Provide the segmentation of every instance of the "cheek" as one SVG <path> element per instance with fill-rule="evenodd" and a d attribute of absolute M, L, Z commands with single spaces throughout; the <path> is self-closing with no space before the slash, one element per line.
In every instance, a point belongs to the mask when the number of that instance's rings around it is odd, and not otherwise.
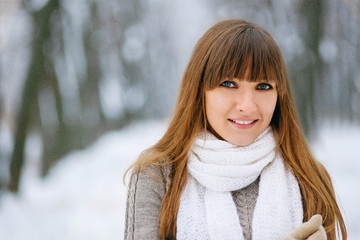
<path fill-rule="evenodd" d="M 205 108 L 207 120 L 211 127 L 216 129 L 217 128 L 223 123 L 223 121 L 226 117 L 228 109 L 229 104 L 226 97 L 218 91 L 209 91 L 205 96 Z"/>
<path fill-rule="evenodd" d="M 212 122 L 214 117 L 217 114 L 215 114 L 218 110 L 217 102 L 212 98 L 208 98 L 210 97 L 206 98 L 205 107 L 206 112 L 206 116 L 209 122 Z"/>
<path fill-rule="evenodd" d="M 261 105 L 261 110 L 264 118 L 265 118 L 269 121 L 270 121 L 273 115 L 276 105 L 277 99 L 277 95 L 275 96 L 270 97 L 272 98 L 267 98 Z"/>
<path fill-rule="evenodd" d="M 221 110 L 223 105 L 224 105 L 224 99 L 220 96 L 214 92 L 210 92 L 205 95 L 205 106 L 207 114 L 212 115 Z"/>

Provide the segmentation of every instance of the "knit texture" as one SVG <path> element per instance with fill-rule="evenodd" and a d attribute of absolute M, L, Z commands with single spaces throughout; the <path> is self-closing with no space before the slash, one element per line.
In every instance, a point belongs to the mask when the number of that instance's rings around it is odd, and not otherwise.
<path fill-rule="evenodd" d="M 126 210 L 124 239 L 127 240 L 150 239 L 160 239 L 159 234 L 159 223 L 158 218 L 161 204 L 171 180 L 170 175 L 171 169 L 169 165 L 163 166 L 150 165 L 141 171 L 132 176 L 128 189 L 127 205 Z M 237 209 L 239 220 L 243 229 L 244 239 L 251 240 L 251 226 L 257 195 L 258 197 L 259 181 L 259 177 L 258 179 L 245 188 L 232 192 L 233 198 Z"/>
<path fill-rule="evenodd" d="M 177 221 L 177 239 L 244 239 L 243 230 L 240 224 L 236 206 L 230 192 L 246 187 L 260 176 L 259 194 L 255 208 L 252 226 L 253 239 L 283 239 L 296 227 L 302 223 L 302 210 L 301 197 L 297 181 L 291 173 L 285 166 L 280 155 L 275 152 L 276 143 L 271 129 L 269 126 L 253 143 L 245 147 L 240 147 L 218 139 L 209 132 L 206 136 L 202 132 L 196 139 L 189 155 L 188 170 L 189 174 L 185 188 L 181 195 Z"/>
<path fill-rule="evenodd" d="M 248 186 L 242 189 L 232 192 L 233 199 L 235 204 L 237 207 L 237 213 L 239 217 L 241 227 L 242 227 L 244 239 L 248 240 L 252 239 L 252 223 L 254 210 L 257 198 L 258 197 L 259 183 L 260 178 L 256 180 Z"/>
<path fill-rule="evenodd" d="M 128 189 L 125 222 L 124 240 L 151 239 L 160 239 L 159 234 L 159 223 L 158 219 L 160 211 L 161 204 L 167 190 L 170 179 L 170 169 L 167 167 L 162 167 L 150 165 L 147 168 L 133 175 L 130 182 Z"/>

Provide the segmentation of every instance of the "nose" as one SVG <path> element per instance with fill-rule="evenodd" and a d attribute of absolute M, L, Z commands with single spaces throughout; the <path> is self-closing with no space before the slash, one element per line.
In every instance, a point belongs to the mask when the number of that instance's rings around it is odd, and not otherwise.
<path fill-rule="evenodd" d="M 250 113 L 255 112 L 257 107 L 256 104 L 253 91 L 252 91 L 249 89 L 241 89 L 239 93 L 238 94 L 236 101 L 236 110 L 245 113 Z"/>

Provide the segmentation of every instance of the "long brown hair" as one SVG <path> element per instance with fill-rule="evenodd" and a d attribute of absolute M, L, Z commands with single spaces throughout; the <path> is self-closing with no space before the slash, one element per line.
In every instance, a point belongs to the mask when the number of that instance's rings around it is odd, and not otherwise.
<path fill-rule="evenodd" d="M 295 109 L 283 58 L 280 49 L 269 33 L 258 25 L 241 20 L 228 20 L 217 23 L 202 36 L 195 47 L 189 63 L 183 76 L 174 114 L 167 130 L 159 142 L 143 153 L 132 167 L 134 174 L 144 166 L 151 164 L 158 165 L 169 165 L 171 169 L 171 182 L 162 203 L 159 219 L 160 223 L 160 235 L 162 239 L 176 239 L 176 222 L 180 196 L 187 179 L 187 162 L 188 152 L 195 138 L 202 129 L 209 129 L 206 117 L 205 106 L 205 90 L 213 89 L 225 78 L 237 78 L 242 79 L 247 69 L 251 69 L 248 81 L 275 81 L 278 93 L 277 103 L 271 124 L 278 137 L 278 148 L 282 155 L 285 162 L 297 179 L 301 190 L 305 222 L 315 214 L 323 215 L 323 224 L 327 233 L 328 239 L 336 239 L 336 228 L 340 231 L 343 239 L 348 238 L 343 218 L 337 204 L 330 176 L 326 170 L 312 155 L 301 130 Z"/>

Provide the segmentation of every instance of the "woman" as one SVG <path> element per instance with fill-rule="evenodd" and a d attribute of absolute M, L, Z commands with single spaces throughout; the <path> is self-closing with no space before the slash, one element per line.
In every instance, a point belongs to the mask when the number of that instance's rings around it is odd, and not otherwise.
<path fill-rule="evenodd" d="M 128 195 L 125 234 L 125 239 L 327 239 L 336 239 L 336 228 L 340 229 L 342 237 L 346 240 L 346 228 L 336 200 L 330 177 L 324 167 L 314 159 L 302 134 L 296 114 L 282 55 L 278 46 L 268 32 L 257 25 L 241 20 L 227 20 L 214 25 L 202 37 L 197 44 L 183 77 L 174 115 L 166 132 L 159 142 L 143 153 L 132 167 L 132 172 Z"/>

